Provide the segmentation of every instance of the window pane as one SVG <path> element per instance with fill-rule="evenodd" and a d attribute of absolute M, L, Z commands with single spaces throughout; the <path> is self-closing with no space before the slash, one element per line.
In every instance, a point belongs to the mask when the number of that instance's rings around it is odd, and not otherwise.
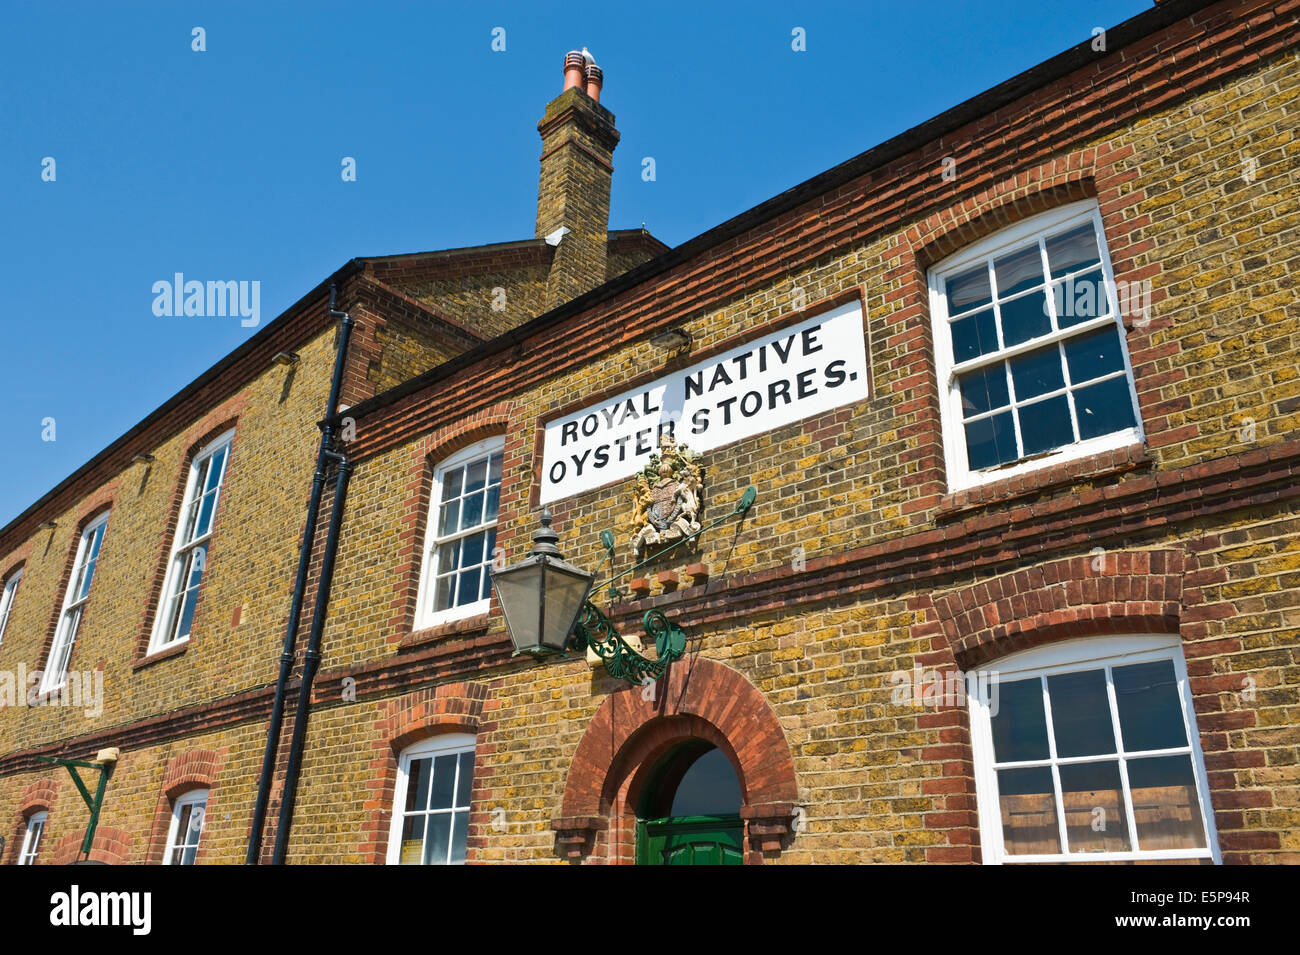
<path fill-rule="evenodd" d="M 177 629 L 173 639 L 180 639 L 186 637 L 191 633 L 193 620 L 197 599 L 197 587 L 186 591 L 181 596 L 180 615 Z"/>
<path fill-rule="evenodd" d="M 458 759 L 457 754 L 443 754 L 436 757 L 434 761 L 433 776 L 430 804 L 430 809 L 442 809 L 451 808 L 454 788 L 456 783 L 456 772 Z"/>
<path fill-rule="evenodd" d="M 959 386 L 961 390 L 963 413 L 966 417 L 977 415 L 1009 404 L 1009 394 L 1007 386 L 1005 366 L 1001 363 L 992 366 L 959 375 Z"/>
<path fill-rule="evenodd" d="M 1187 745 L 1181 702 L 1172 660 L 1162 660 L 1113 668 L 1113 678 L 1122 737 L 1126 752 L 1173 748 Z"/>
<path fill-rule="evenodd" d="M 452 585 L 455 579 L 455 575 L 440 576 L 437 580 L 434 604 L 437 610 L 441 610 L 448 609 L 451 605 L 451 601 Z"/>
<path fill-rule="evenodd" d="M 969 467 L 974 470 L 990 467 L 1013 461 L 1018 457 L 1011 411 L 965 424 Z"/>
<path fill-rule="evenodd" d="M 996 709 L 991 718 L 992 737 L 996 762 L 1012 762 L 1045 759 L 1050 756 L 1047 734 L 1041 680 L 1037 677 L 1005 683 L 995 682 L 990 685 L 990 710 L 996 703 Z"/>
<path fill-rule="evenodd" d="M 1086 439 L 1134 427 L 1135 421 L 1127 375 L 1110 379 L 1078 390 L 1074 394 L 1080 437 Z"/>
<path fill-rule="evenodd" d="M 193 536 L 198 537 L 210 533 L 217 500 L 217 493 L 213 491 L 204 494 L 199 503 L 199 512 Z"/>
<path fill-rule="evenodd" d="M 1049 333 L 1051 329 L 1045 291 L 1039 291 L 1008 302 L 1000 303 L 1000 307 L 1004 345 L 1009 347 Z"/>
<path fill-rule="evenodd" d="M 486 534 L 481 532 L 467 536 L 461 540 L 460 566 L 469 568 L 481 564 L 483 560 L 483 550 Z"/>
<path fill-rule="evenodd" d="M 1126 816 L 1123 805 L 1122 788 L 1117 760 L 1094 763 L 1070 764 L 1058 766 L 1065 812 L 1067 835 L 1070 853 L 1127 851 L 1131 849 Z"/>
<path fill-rule="evenodd" d="M 220 484 L 223 477 L 225 459 L 230 445 L 227 444 L 215 451 L 209 458 L 210 463 L 206 481 L 200 485 L 206 491 L 214 491 Z"/>
<path fill-rule="evenodd" d="M 1131 760 L 1127 764 L 1139 849 L 1149 850 L 1206 848 L 1207 844 L 1190 756 L 1169 756 Z"/>
<path fill-rule="evenodd" d="M 454 825 L 450 860 L 452 864 L 464 863 L 466 855 L 467 832 L 469 812 L 456 812 L 454 816 Z"/>
<path fill-rule="evenodd" d="M 481 571 L 479 567 L 460 573 L 456 598 L 456 606 L 472 603 L 477 600 L 481 582 Z"/>
<path fill-rule="evenodd" d="M 1065 341 L 1064 347 L 1071 381 L 1077 385 L 1125 368 L 1117 328 L 1112 326 Z"/>
<path fill-rule="evenodd" d="M 442 500 L 447 501 L 460 495 L 463 484 L 463 479 L 464 473 L 463 468 L 459 467 L 443 475 Z"/>
<path fill-rule="evenodd" d="M 1052 345 L 1012 359 L 1009 361 L 1017 399 L 1023 401 L 1064 387 L 1065 383 L 1059 349 L 1057 345 Z"/>
<path fill-rule="evenodd" d="M 1001 817 L 1005 850 L 1009 855 L 1052 854 L 1061 852 L 1056 804 L 1051 771 L 1049 767 L 999 770 L 997 774 Z"/>
<path fill-rule="evenodd" d="M 450 830 L 452 818 L 450 813 L 431 814 L 427 819 L 427 829 L 423 862 L 427 865 L 447 865 L 450 839 Z"/>
<path fill-rule="evenodd" d="M 958 363 L 994 352 L 998 349 L 998 344 L 993 309 L 987 309 L 956 321 L 951 324 L 953 342 L 954 362 Z"/>
<path fill-rule="evenodd" d="M 483 518 L 482 519 L 485 523 L 497 520 L 499 508 L 500 485 L 496 484 L 489 487 L 486 493 Z"/>
<path fill-rule="evenodd" d="M 465 529 L 478 526 L 482 522 L 484 501 L 484 494 L 480 491 L 463 499 L 460 528 Z"/>
<path fill-rule="evenodd" d="M 1072 271 L 1077 271 L 1099 263 L 1100 259 L 1093 225 L 1090 223 L 1046 240 L 1046 246 L 1052 278 L 1056 278 Z"/>
<path fill-rule="evenodd" d="M 456 806 L 469 807 L 473 775 L 474 759 L 474 751 L 467 751 L 459 754 L 459 772 L 456 796 Z"/>
<path fill-rule="evenodd" d="M 399 856 L 399 864 L 406 865 L 417 865 L 422 862 L 423 854 L 423 841 L 426 815 L 413 815 L 406 818 L 403 823 Z"/>
<path fill-rule="evenodd" d="M 1111 753 L 1116 752 L 1104 670 L 1097 669 L 1060 674 L 1047 677 L 1053 726 L 1058 758 Z"/>
<path fill-rule="evenodd" d="M 945 284 L 950 314 L 955 314 L 988 305 L 991 301 L 987 265 L 982 263 L 975 268 L 948 279 Z"/>
<path fill-rule="evenodd" d="M 498 452 L 492 455 L 490 459 L 488 479 L 489 484 L 500 484 L 502 477 L 503 454 Z"/>
<path fill-rule="evenodd" d="M 442 505 L 437 533 L 440 537 L 453 533 L 459 529 L 459 520 L 460 500 L 453 500 Z"/>
<path fill-rule="evenodd" d="M 408 770 L 407 791 L 405 811 L 408 812 L 425 810 L 428 806 L 428 799 L 431 765 L 431 759 L 427 758 L 410 759 Z"/>
<path fill-rule="evenodd" d="M 467 466 L 466 473 L 465 495 L 480 491 L 484 488 L 486 482 L 487 468 L 487 459 L 485 458 L 474 462 Z"/>
<path fill-rule="evenodd" d="M 1059 328 L 1067 328 L 1109 313 L 1109 304 L 1103 275 L 1099 269 L 1084 275 L 1076 276 L 1054 286 L 1053 292 Z"/>
<path fill-rule="evenodd" d="M 1045 452 L 1074 443 L 1074 431 L 1070 416 L 1068 399 L 1062 394 L 1019 409 L 1019 415 L 1023 452 L 1026 456 Z"/>
<path fill-rule="evenodd" d="M 998 296 L 1002 298 L 1044 283 L 1044 279 L 1039 248 L 1036 242 L 1032 245 L 996 260 L 994 266 Z"/>

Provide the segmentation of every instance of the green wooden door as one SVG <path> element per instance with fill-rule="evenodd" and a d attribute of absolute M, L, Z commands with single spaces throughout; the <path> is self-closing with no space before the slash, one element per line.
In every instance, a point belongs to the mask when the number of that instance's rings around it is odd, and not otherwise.
<path fill-rule="evenodd" d="M 637 865 L 742 865 L 743 822 L 738 815 L 718 816 L 686 816 L 637 821 Z"/>

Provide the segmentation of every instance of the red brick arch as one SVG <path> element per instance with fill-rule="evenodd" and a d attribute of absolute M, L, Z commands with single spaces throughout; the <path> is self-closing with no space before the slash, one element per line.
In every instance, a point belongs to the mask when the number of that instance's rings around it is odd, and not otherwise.
<path fill-rule="evenodd" d="M 1177 550 L 1107 552 L 1099 551 L 1007 573 L 983 582 L 935 596 L 934 609 L 958 665 L 967 670 L 1007 654 L 1062 639 L 1120 633 L 1179 633 L 1185 554 Z"/>
<path fill-rule="evenodd" d="M 83 858 L 81 849 L 84 838 L 84 826 L 80 831 L 67 834 L 59 840 L 51 854 L 50 860 L 53 865 L 66 865 L 79 861 L 88 861 L 114 865 L 124 864 L 129 861 L 132 838 L 131 834 L 125 830 L 113 827 L 100 825 L 96 829 L 90 852 Z"/>
<path fill-rule="evenodd" d="M 761 863 L 765 853 L 779 853 L 798 799 L 798 788 L 789 747 L 779 722 L 761 692 L 741 673 L 703 657 L 674 663 L 651 695 L 639 687 L 627 687 L 610 694 L 592 719 L 570 762 L 559 816 L 553 820 L 559 851 L 573 861 L 593 855 L 594 861 L 631 862 L 634 846 L 635 807 L 651 769 L 669 749 L 688 739 L 706 739 L 727 754 L 741 782 L 748 844 L 747 863 Z"/>
<path fill-rule="evenodd" d="M 58 800 L 59 782 L 56 777 L 48 776 L 36 780 L 26 786 L 19 800 L 14 825 L 0 858 L 0 863 L 11 863 L 16 862 L 26 834 L 27 823 L 31 816 L 41 811 L 52 812 Z"/>
<path fill-rule="evenodd" d="M 362 840 L 359 848 L 363 861 L 382 865 L 387 857 L 388 839 L 398 771 L 398 758 L 405 748 L 429 736 L 463 732 L 477 735 L 484 702 L 487 696 L 487 685 L 480 683 L 457 682 L 413 691 L 382 704 L 375 726 L 379 739 L 366 784 L 368 813 L 362 828 Z M 475 814 L 471 814 L 471 847 L 478 821 Z"/>
<path fill-rule="evenodd" d="M 220 767 L 220 754 L 212 750 L 196 749 L 171 758 L 168 762 L 153 819 L 145 860 L 149 864 L 160 864 L 163 860 L 174 800 L 195 789 L 209 789 L 209 795 L 205 818 L 216 818 L 214 811 L 217 803 L 217 795 L 213 787 Z M 201 858 L 204 848 L 201 841 L 196 860 Z"/>

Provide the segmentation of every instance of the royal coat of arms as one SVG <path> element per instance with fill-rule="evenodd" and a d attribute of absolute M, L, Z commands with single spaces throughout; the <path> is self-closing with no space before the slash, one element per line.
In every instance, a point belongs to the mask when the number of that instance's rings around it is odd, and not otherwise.
<path fill-rule="evenodd" d="M 648 547 L 671 544 L 699 530 L 698 514 L 701 506 L 702 484 L 698 456 L 684 445 L 677 445 L 672 435 L 663 435 L 660 442 L 660 452 L 651 456 L 649 463 L 637 477 L 634 492 L 635 507 L 633 547 L 638 556 Z"/>

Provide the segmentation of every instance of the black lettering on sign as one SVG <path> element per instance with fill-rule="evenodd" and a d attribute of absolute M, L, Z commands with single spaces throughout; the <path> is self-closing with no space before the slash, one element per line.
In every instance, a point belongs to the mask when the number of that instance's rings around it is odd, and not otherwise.
<path fill-rule="evenodd" d="M 566 472 L 566 467 L 565 462 L 561 460 L 554 463 L 551 468 L 548 475 L 550 480 L 553 484 L 559 484 L 564 480 Z"/>
<path fill-rule="evenodd" d="M 692 417 L 692 434 L 696 435 L 705 433 L 709 426 L 709 409 L 705 408 L 701 408 L 694 413 Z"/>
<path fill-rule="evenodd" d="M 825 370 L 828 388 L 836 388 L 843 384 L 846 378 L 846 375 L 843 369 L 845 361 L 837 359 L 829 364 Z"/>
<path fill-rule="evenodd" d="M 576 421 L 566 421 L 562 427 L 562 435 L 561 446 L 566 445 L 571 439 L 575 441 L 578 439 L 578 422 Z"/>
<path fill-rule="evenodd" d="M 817 388 L 810 382 L 814 372 L 812 368 L 801 372 L 796 376 L 797 390 L 797 395 L 800 400 L 817 394 Z"/>

